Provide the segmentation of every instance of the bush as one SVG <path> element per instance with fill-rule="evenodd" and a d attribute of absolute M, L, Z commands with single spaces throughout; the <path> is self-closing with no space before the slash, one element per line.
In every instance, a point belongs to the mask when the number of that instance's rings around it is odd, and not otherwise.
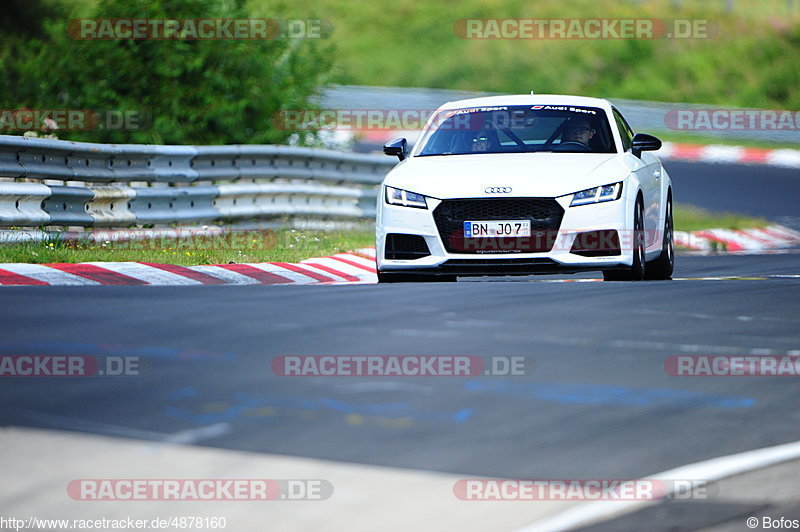
<path fill-rule="evenodd" d="M 0 34 L 6 45 L 0 53 L 0 66 L 5 74 L 0 80 L 0 109 L 86 109 L 134 113 L 140 120 L 139 129 L 123 131 L 59 131 L 59 137 L 83 141 L 176 144 L 283 143 L 291 133 L 274 128 L 270 118 L 280 109 L 308 108 L 308 100 L 326 81 L 332 66 L 331 51 L 322 40 L 75 40 L 68 35 L 68 17 L 42 21 L 41 38 L 29 37 L 38 33 L 35 29 L 24 35 L 15 35 L 0 26 Z M 196 18 L 250 18 L 242 0 L 99 0 L 87 18 L 126 18 L 155 19 Z"/>

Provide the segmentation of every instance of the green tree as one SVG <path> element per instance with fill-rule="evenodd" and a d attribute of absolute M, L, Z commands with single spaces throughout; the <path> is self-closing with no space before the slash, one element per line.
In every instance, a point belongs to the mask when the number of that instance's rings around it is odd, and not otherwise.
<path fill-rule="evenodd" d="M 0 81 L 0 108 L 87 109 L 131 113 L 149 117 L 138 124 L 139 130 L 114 131 L 58 132 L 60 138 L 101 142 L 132 142 L 177 144 L 284 143 L 292 132 L 275 127 L 271 117 L 281 109 L 309 108 L 309 99 L 327 81 L 332 64 L 330 47 L 324 39 L 180 40 L 82 40 L 70 35 L 68 19 L 45 22 L 45 38 L 7 39 L 8 33 L 0 35 L 7 43 L 0 51 L 0 66 L 6 74 Z M 250 18 L 242 0 L 99 0 L 91 18 L 181 19 L 216 18 L 241 19 Z"/>

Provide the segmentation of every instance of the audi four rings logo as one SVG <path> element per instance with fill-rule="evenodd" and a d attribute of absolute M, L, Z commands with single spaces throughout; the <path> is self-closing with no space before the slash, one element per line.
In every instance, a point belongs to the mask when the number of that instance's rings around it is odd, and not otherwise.
<path fill-rule="evenodd" d="M 489 194 L 496 193 L 511 193 L 513 188 L 509 187 L 486 187 L 485 189 L 485 193 Z"/>

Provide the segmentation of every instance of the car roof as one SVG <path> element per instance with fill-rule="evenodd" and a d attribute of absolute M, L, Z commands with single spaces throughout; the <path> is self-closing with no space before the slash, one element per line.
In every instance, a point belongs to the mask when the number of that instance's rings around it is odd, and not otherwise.
<path fill-rule="evenodd" d="M 441 106 L 439 110 L 458 109 L 473 107 L 485 107 L 527 105 L 571 105 L 589 107 L 598 107 L 610 112 L 612 108 L 611 103 L 606 99 L 569 95 L 535 94 L 521 95 L 503 95 L 475 98 L 448 102 Z"/>

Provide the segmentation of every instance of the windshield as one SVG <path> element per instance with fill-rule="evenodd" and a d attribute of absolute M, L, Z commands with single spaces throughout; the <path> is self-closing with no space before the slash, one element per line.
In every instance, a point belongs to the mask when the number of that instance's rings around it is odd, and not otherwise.
<path fill-rule="evenodd" d="M 421 148 L 416 156 L 448 155 L 485 153 L 514 153 L 548 151 L 559 152 L 571 152 L 612 153 L 616 151 L 605 111 L 595 107 L 526 105 L 520 106 L 480 107 L 441 111 L 433 118 L 428 130 L 421 140 Z"/>

